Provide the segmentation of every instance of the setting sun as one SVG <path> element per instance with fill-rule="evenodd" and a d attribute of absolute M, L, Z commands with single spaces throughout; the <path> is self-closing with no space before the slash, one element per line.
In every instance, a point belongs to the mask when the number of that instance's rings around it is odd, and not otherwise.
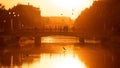
<path fill-rule="evenodd" d="M 93 4 L 93 0 L 51 0 L 50 2 L 46 0 L 48 2 L 46 2 L 41 3 L 40 1 L 41 5 L 41 11 L 43 9 L 42 14 L 42 15 L 47 16 L 62 16 L 60 15 L 70 17 L 73 19 L 77 18 L 78 16 L 81 12 L 82 11 L 86 8 L 88 8 Z M 42 8 L 42 5 L 43 4 L 45 5 L 43 7 L 47 7 L 46 8 Z M 46 10 L 44 9 L 48 10 L 48 12 L 43 10 Z M 50 4 L 47 4 L 48 3 Z"/>
<path fill-rule="evenodd" d="M 90 7 L 92 4 L 93 3 L 93 0 L 52 0 L 53 1 L 54 6 L 58 7 L 59 9 L 63 9 L 61 11 L 63 11 L 62 13 L 64 15 L 72 18 L 72 19 L 75 19 L 81 13 L 81 11 L 83 11 L 86 8 Z M 66 15 L 67 13 L 68 15 Z M 63 10 L 64 10 L 64 11 Z M 69 14 L 68 13 L 69 13 Z"/>
<path fill-rule="evenodd" d="M 80 6 L 86 8 L 88 5 L 88 7 L 92 4 L 93 0 L 53 0 L 53 2 L 55 5 L 61 7 L 59 8 L 72 9 L 79 7 L 80 9 Z"/>

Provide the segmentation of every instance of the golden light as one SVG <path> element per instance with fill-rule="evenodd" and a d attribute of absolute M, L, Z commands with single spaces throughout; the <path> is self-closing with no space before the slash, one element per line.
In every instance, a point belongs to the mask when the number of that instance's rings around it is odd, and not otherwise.
<path fill-rule="evenodd" d="M 55 68 L 87 68 L 87 67 L 83 62 L 78 59 L 78 57 L 73 57 L 72 55 L 68 55 L 70 56 L 67 56 L 63 59 L 60 60 L 59 63 L 58 62 Z"/>
<path fill-rule="evenodd" d="M 86 7 L 91 5 L 93 2 L 93 0 L 53 0 L 53 3 L 57 6 L 62 7 L 60 8 L 73 9 L 77 7 L 81 8 L 82 7 L 86 8 Z"/>
<path fill-rule="evenodd" d="M 40 55 L 40 59 L 34 60 L 34 62 L 27 65 L 28 64 L 24 64 L 23 63 L 22 68 L 88 68 L 88 67 L 84 62 L 83 64 L 83 60 L 82 62 L 77 55 L 73 55 L 72 53 L 67 54 L 69 53 L 65 54 L 44 54 Z"/>
<path fill-rule="evenodd" d="M 43 37 L 42 39 L 42 43 L 53 43 L 54 42 L 54 38 L 48 37 Z"/>
<path fill-rule="evenodd" d="M 63 14 L 67 15 L 65 14 L 70 13 L 66 16 L 72 17 L 70 18 L 75 19 L 85 8 L 89 8 L 93 3 L 93 0 L 53 0 L 53 4 L 59 8 L 61 8 L 63 10 Z"/>
<path fill-rule="evenodd" d="M 70 8 L 70 9 L 75 7 L 79 4 L 74 0 L 53 0 L 53 3 L 58 6 L 64 8 Z"/>
<path fill-rule="evenodd" d="M 15 1 L 11 0 L 7 1 L 9 0 L 0 0 L 0 2 L 4 5 L 6 5 L 4 6 L 8 9 L 14 6 L 15 5 L 17 5 L 19 3 L 24 4 L 28 4 L 29 2 L 29 4 L 34 6 L 40 8 L 41 12 L 41 15 L 44 16 L 60 16 L 60 14 L 64 14 L 62 15 L 65 16 L 70 17 L 74 19 L 78 17 L 79 14 L 80 16 L 80 14 L 84 9 L 89 7 L 93 4 L 94 0 L 13 0 Z M 73 10 L 75 11 L 72 11 Z"/>

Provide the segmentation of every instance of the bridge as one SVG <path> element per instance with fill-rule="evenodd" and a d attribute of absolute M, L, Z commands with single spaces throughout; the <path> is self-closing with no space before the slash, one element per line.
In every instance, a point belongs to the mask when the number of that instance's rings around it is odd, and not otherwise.
<path fill-rule="evenodd" d="M 80 42 L 83 43 L 86 41 L 83 39 L 88 39 L 86 38 L 93 39 L 99 39 L 103 37 L 107 37 L 106 36 L 105 34 L 98 34 L 100 35 L 96 34 L 82 32 L 78 32 L 66 30 L 61 30 L 57 31 L 53 30 L 42 30 L 42 31 L 38 29 L 27 29 L 25 30 L 21 30 L 7 33 L 5 32 L 0 33 L 0 38 L 2 38 L 2 39 L 10 37 L 13 41 L 13 39 L 18 43 L 19 43 L 19 39 L 22 37 L 34 37 L 35 45 L 38 46 L 41 44 L 41 37 L 48 36 L 58 35 L 67 36 L 78 37 Z M 108 34 L 107 36 L 109 36 Z"/>

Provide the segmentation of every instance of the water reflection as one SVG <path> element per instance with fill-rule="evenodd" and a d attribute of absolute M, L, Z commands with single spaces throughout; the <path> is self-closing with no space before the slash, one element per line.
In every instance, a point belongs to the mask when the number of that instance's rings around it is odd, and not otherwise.
<path fill-rule="evenodd" d="M 99 47 L 102 44 L 83 44 L 85 45 L 81 44 L 68 43 L 68 42 L 72 40 L 77 41 L 77 39 L 72 37 L 73 38 L 69 37 L 65 38 L 66 40 L 68 40 L 63 42 L 67 42 L 67 44 L 65 43 L 45 43 L 45 42 L 49 42 L 53 40 L 55 42 L 55 40 L 56 38 L 58 42 L 59 41 L 59 37 L 50 37 L 46 38 L 46 41 L 44 37 L 44 44 L 43 42 L 40 47 L 34 47 L 34 41 L 29 39 L 30 38 L 22 38 L 21 41 L 20 45 L 22 45 L 21 48 L 9 47 L 5 48 L 5 50 L 0 50 L 0 68 L 114 68 L 113 62 L 116 62 L 114 61 L 113 60 L 113 54 L 112 56 L 111 52 L 104 50 Z M 61 41 L 63 39 L 65 39 L 62 37 L 60 37 Z"/>
<path fill-rule="evenodd" d="M 40 59 L 39 60 L 35 60 L 34 63 L 27 65 L 23 64 L 22 67 L 23 68 L 87 68 L 83 62 L 79 59 L 77 55 L 69 54 L 63 55 L 65 54 L 40 54 Z"/>
<path fill-rule="evenodd" d="M 42 43 L 51 43 L 55 42 L 54 39 L 55 38 L 49 37 L 43 37 L 42 39 Z"/>
<path fill-rule="evenodd" d="M 54 36 L 42 37 L 42 43 L 79 43 L 79 38 L 77 37 L 65 36 L 59 36 L 58 35 Z"/>
<path fill-rule="evenodd" d="M 58 53 L 54 53 L 48 52 L 49 53 L 44 53 L 42 52 L 41 54 L 41 50 L 35 50 L 34 48 L 34 51 L 24 51 L 23 53 L 23 51 L 8 53 L 4 53 L 3 56 L 0 57 L 1 58 L 2 58 L 0 61 L 1 68 L 86 68 L 86 65 L 82 62 L 84 61 L 81 61 L 77 54 L 75 54 L 71 51 L 69 51 L 61 53 L 62 52 Z"/>
<path fill-rule="evenodd" d="M 70 54 L 66 56 L 61 58 L 57 64 L 55 68 L 87 68 L 85 64 L 78 58 L 79 57 L 75 55 L 74 57 L 72 54 Z"/>

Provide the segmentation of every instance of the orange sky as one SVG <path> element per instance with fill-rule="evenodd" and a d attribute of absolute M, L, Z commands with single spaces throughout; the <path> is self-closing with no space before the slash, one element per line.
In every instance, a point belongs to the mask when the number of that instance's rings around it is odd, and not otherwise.
<path fill-rule="evenodd" d="M 41 14 L 43 16 L 61 16 L 61 14 L 64 16 L 70 17 L 74 19 L 79 15 L 82 10 L 92 5 L 93 1 L 94 0 L 0 0 L 0 4 L 1 2 L 7 9 L 13 7 L 13 6 L 19 4 L 17 3 L 28 4 L 28 2 L 32 5 L 34 5 L 36 7 L 40 7 L 41 11 L 42 11 Z"/>

